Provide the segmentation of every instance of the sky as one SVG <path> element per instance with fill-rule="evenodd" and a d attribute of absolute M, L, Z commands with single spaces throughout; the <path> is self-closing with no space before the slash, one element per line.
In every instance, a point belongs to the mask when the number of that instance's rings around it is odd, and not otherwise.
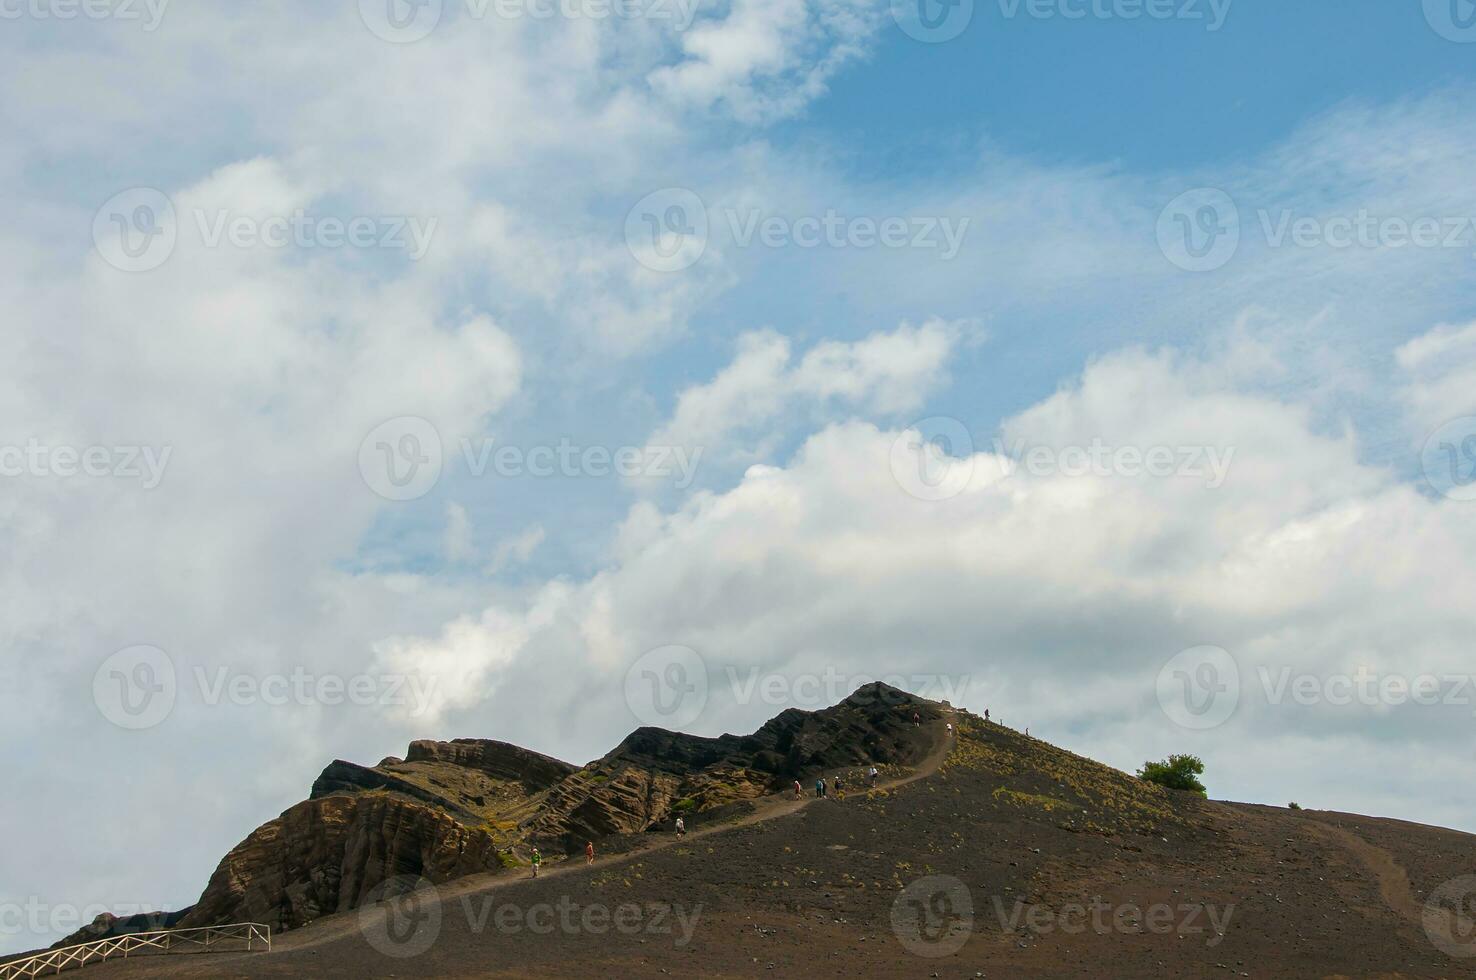
<path fill-rule="evenodd" d="M 0 953 L 47 945 L 97 914 L 189 905 L 230 846 L 299 799 L 333 758 L 372 764 L 418 738 L 499 738 L 583 764 L 644 723 L 710 735 L 751 730 L 784 707 L 821 708 L 875 677 L 955 703 L 1125 770 L 1176 751 L 1202 756 L 1212 797 L 1373 813 L 1476 831 L 1465 779 L 1473 758 L 1476 513 L 1476 9 L 1466 0 L 1018 0 L 855 2 L 851 0 L 442 0 L 341 3 L 0 0 L 0 325 L 0 733 L 7 748 L 0 853 Z"/>

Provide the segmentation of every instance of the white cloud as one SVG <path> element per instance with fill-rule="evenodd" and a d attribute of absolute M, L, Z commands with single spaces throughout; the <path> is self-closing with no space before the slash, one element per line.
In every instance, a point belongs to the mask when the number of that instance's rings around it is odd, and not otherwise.
<path fill-rule="evenodd" d="M 760 428 L 792 409 L 837 406 L 870 414 L 891 415 L 916 409 L 947 377 L 946 365 L 964 327 L 933 319 L 917 327 L 904 323 L 892 332 L 877 332 L 855 342 L 823 341 L 813 346 L 795 366 L 789 339 L 771 331 L 753 331 L 740 337 L 734 360 L 709 382 L 688 388 L 679 395 L 673 417 L 647 440 L 649 445 L 718 447 L 734 453 L 742 451 L 732 438 L 760 430 L 759 439 L 769 434 Z"/>
<path fill-rule="evenodd" d="M 1401 398 L 1413 423 L 1428 432 L 1458 417 L 1476 415 L 1476 323 L 1461 327 L 1441 326 L 1404 343 L 1395 351 L 1395 360 L 1402 373 Z"/>
<path fill-rule="evenodd" d="M 715 682 L 698 730 L 742 730 L 773 711 L 769 704 L 736 704 L 726 679 L 754 667 L 792 677 L 804 673 L 932 675 L 971 683 L 965 703 L 1123 766 L 1187 747 L 1207 757 L 1219 794 L 1316 799 L 1320 804 L 1460 825 L 1470 816 L 1444 800 L 1442 773 L 1460 765 L 1470 708 L 1273 705 L 1255 693 L 1258 666 L 1326 675 L 1363 666 L 1404 676 L 1470 671 L 1462 643 L 1472 580 L 1463 570 L 1476 533 L 1462 504 L 1423 497 L 1389 471 L 1359 462 L 1355 442 L 1315 431 L 1307 407 L 1252 391 L 1217 363 L 1166 353 L 1123 352 L 1090 365 L 1078 382 L 1005 423 L 1004 434 L 1054 448 L 1101 438 L 1110 446 L 1235 447 L 1230 477 L 1218 490 L 1181 476 L 1011 474 L 986 450 L 975 456 L 967 489 L 952 499 L 930 503 L 905 494 L 889 464 L 899 432 L 857 422 L 824 427 L 784 466 L 755 467 L 727 493 L 701 493 L 669 513 L 642 503 L 626 522 L 618 564 L 584 582 L 551 584 L 537 596 L 540 621 L 517 660 L 504 658 L 489 638 L 477 684 L 509 693 L 551 674 L 580 679 L 553 696 L 570 724 L 542 730 L 555 750 L 583 746 L 592 732 L 620 728 L 620 708 L 583 701 L 591 691 L 619 690 L 623 668 L 648 649 L 682 643 L 703 653 Z M 1154 701 L 1157 671 L 1177 651 L 1210 642 L 1239 658 L 1249 693 L 1229 725 L 1209 735 L 1175 729 Z M 1452 768 L 1412 767 L 1369 779 L 1365 749 L 1394 743 Z M 535 724 L 508 693 L 465 715 Z M 1263 748 L 1316 738 L 1323 747 L 1318 768 Z"/>

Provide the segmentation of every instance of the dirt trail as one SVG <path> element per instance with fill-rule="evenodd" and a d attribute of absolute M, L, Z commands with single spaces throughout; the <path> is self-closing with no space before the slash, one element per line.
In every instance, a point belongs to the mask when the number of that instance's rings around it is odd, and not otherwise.
<path fill-rule="evenodd" d="M 670 834 L 659 835 L 626 852 L 599 860 L 592 866 L 584 864 L 577 855 L 539 874 L 538 880 L 584 873 L 594 873 L 620 866 L 659 850 L 733 829 L 787 816 L 820 801 L 807 794 L 796 800 L 785 791 L 754 800 L 755 809 L 743 817 L 692 830 L 682 839 Z M 385 903 L 375 907 L 364 907 L 332 915 L 273 939 L 273 953 L 307 950 L 360 931 L 363 927 L 388 914 Z M 958 709 L 947 708 L 943 717 L 929 725 L 934 735 L 934 748 L 906 775 L 878 782 L 874 790 L 892 790 L 924 778 L 937 772 L 953 747 L 957 729 L 948 730 Z M 439 904 L 452 900 L 485 893 L 533 880 L 530 876 L 482 873 L 464 877 L 434 888 L 433 901 Z"/>
<path fill-rule="evenodd" d="M 1388 907 L 1414 925 L 1423 927 L 1424 905 L 1415 898 L 1406 869 L 1385 849 L 1369 842 L 1355 833 L 1342 827 L 1319 820 L 1311 820 L 1306 823 L 1319 835 L 1349 850 L 1376 878 L 1381 896 Z"/>

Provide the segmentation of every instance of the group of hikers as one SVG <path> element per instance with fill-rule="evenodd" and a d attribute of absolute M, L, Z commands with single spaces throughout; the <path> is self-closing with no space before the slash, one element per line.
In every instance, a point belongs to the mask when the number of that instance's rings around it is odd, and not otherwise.
<path fill-rule="evenodd" d="M 845 787 L 846 783 L 844 777 L 837 775 L 828 780 L 823 776 L 817 777 L 814 787 L 815 799 L 829 798 L 833 795 L 839 799 L 844 799 Z M 867 771 L 865 778 L 867 786 L 874 788 L 879 778 L 880 772 L 876 766 L 872 764 Z M 793 784 L 794 800 L 802 799 L 802 786 L 800 780 L 795 780 Z M 859 784 L 860 780 L 854 781 Z"/>
<path fill-rule="evenodd" d="M 536 846 L 532 848 L 530 859 L 532 873 L 532 877 L 537 877 L 542 863 L 542 856 L 540 851 Z M 595 851 L 593 841 L 586 843 L 585 849 L 586 865 L 592 865 L 595 860 Z"/>
<path fill-rule="evenodd" d="M 824 799 L 833 797 L 844 800 L 845 780 L 840 774 L 828 779 L 822 775 L 816 779 L 814 788 L 815 798 Z M 865 774 L 865 785 L 873 789 L 877 786 L 880 774 L 878 767 L 874 764 L 869 766 Z M 536 846 L 532 849 L 530 860 L 533 878 L 538 876 L 542 862 L 541 853 Z M 684 838 L 686 834 L 685 818 L 679 814 L 675 819 L 674 828 L 676 837 Z M 585 844 L 586 865 L 593 865 L 595 858 L 594 844 L 591 840 Z M 801 781 L 797 779 L 793 783 L 794 800 L 801 800 L 803 793 Z M 922 719 L 915 711 L 912 716 L 913 725 L 920 727 Z M 952 738 L 954 726 L 949 722 L 946 727 L 948 736 Z M 989 712 L 986 707 L 984 714 L 985 721 L 989 721 Z M 854 783 L 859 786 L 862 782 L 858 777 Z"/>

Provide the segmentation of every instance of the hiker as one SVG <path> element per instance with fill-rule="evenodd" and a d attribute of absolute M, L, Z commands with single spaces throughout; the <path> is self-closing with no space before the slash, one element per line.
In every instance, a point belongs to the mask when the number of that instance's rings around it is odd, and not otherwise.
<path fill-rule="evenodd" d="M 920 715 L 916 712 L 914 712 L 913 717 L 913 722 L 915 726 L 920 726 Z"/>
<path fill-rule="evenodd" d="M 817 779 L 815 787 L 815 795 L 817 799 L 822 798 L 825 794 L 825 782 L 822 776 L 822 778 Z"/>
<path fill-rule="evenodd" d="M 683 817 L 679 816 L 676 819 L 675 828 L 676 834 L 679 839 L 685 836 L 685 826 Z"/>
<path fill-rule="evenodd" d="M 794 799 L 799 800 L 802 795 L 802 790 L 800 781 L 796 779 L 794 782 Z"/>
<path fill-rule="evenodd" d="M 587 842 L 585 852 L 587 865 L 593 865 L 595 858 L 595 852 L 593 842 Z"/>
<path fill-rule="evenodd" d="M 879 776 L 879 771 L 875 765 L 871 765 L 869 772 L 869 778 L 872 787 L 875 787 Z"/>
<path fill-rule="evenodd" d="M 842 777 L 838 776 L 833 778 L 834 787 L 838 796 L 842 796 L 844 788 Z"/>
<path fill-rule="evenodd" d="M 541 854 L 538 848 L 534 847 L 531 855 L 532 877 L 537 878 L 542 860 Z"/>
<path fill-rule="evenodd" d="M 984 712 L 984 719 L 987 723 L 990 719 L 990 712 L 987 706 Z"/>
<path fill-rule="evenodd" d="M 953 733 L 953 727 L 951 723 L 947 723 L 946 728 L 947 734 L 951 737 Z"/>

